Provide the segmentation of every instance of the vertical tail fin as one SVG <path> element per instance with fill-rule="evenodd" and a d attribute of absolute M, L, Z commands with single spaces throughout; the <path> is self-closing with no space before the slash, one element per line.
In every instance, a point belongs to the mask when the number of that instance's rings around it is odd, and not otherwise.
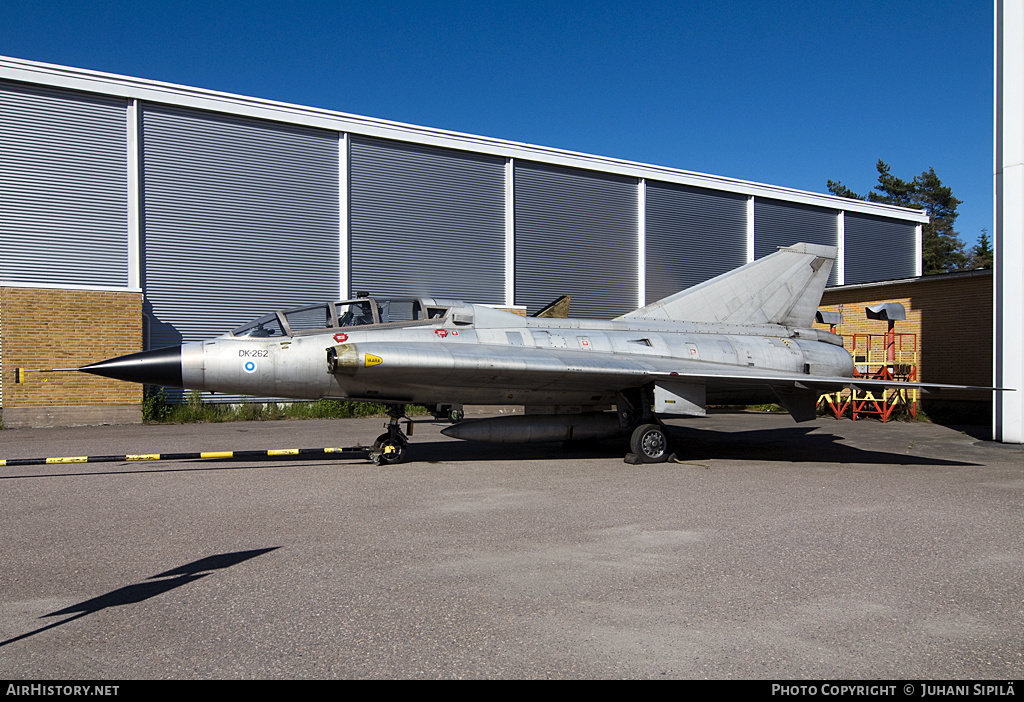
<path fill-rule="evenodd" d="M 787 326 L 810 327 L 837 255 L 837 247 L 802 243 L 797 243 L 768 256 L 617 318 L 624 320 L 647 319 L 742 324 L 779 324 Z"/>

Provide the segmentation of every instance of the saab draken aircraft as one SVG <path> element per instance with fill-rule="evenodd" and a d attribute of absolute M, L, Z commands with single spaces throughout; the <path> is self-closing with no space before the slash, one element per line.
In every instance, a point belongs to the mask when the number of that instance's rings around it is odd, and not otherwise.
<path fill-rule="evenodd" d="M 258 397 L 363 400 L 388 404 L 391 418 L 387 433 L 379 437 L 370 456 L 377 462 L 396 463 L 406 458 L 408 440 L 400 425 L 407 404 L 427 405 L 436 419 L 453 422 L 442 433 L 461 439 L 512 443 L 595 439 L 629 434 L 633 462 L 661 462 L 671 454 L 664 418 L 705 415 L 707 404 L 779 403 L 799 422 L 815 418 L 818 396 L 852 386 L 865 390 L 900 387 L 934 392 L 964 386 L 887 382 L 853 378 L 854 364 L 839 335 L 811 327 L 836 256 L 836 247 L 799 243 L 612 320 L 525 317 L 484 305 L 430 298 L 385 300 L 368 297 L 271 313 L 211 340 L 127 355 L 81 367 L 81 371 L 138 383 Z M 460 422 L 464 405 L 524 405 L 523 414 Z"/>

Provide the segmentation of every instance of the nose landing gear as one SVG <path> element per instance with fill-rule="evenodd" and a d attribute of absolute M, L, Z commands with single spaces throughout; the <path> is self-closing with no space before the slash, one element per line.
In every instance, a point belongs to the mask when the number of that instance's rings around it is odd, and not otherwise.
<path fill-rule="evenodd" d="M 405 405 L 388 405 L 389 420 L 386 433 L 382 434 L 375 440 L 370 455 L 371 461 L 378 465 L 391 465 L 400 463 L 406 458 L 409 439 L 402 431 L 399 423 L 401 419 L 405 418 Z M 411 434 L 411 419 L 408 426 Z"/>
<path fill-rule="evenodd" d="M 443 421 L 454 424 L 460 422 L 464 417 L 463 405 L 433 405 L 427 407 L 434 419 L 414 420 L 406 415 L 406 404 L 388 404 L 389 421 L 386 427 L 387 432 L 377 437 L 370 452 L 370 458 L 376 465 L 392 465 L 406 461 L 409 439 L 413 433 L 414 423 Z M 406 427 L 403 433 L 400 423 L 404 421 Z"/>

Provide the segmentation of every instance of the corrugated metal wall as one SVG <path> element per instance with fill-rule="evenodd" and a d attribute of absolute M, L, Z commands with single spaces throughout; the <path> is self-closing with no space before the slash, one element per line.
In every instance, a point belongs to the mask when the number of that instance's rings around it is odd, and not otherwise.
<path fill-rule="evenodd" d="M 754 232 L 755 250 L 755 258 L 760 258 L 775 252 L 778 248 L 801 242 L 834 246 L 838 246 L 838 211 L 800 204 L 760 198 L 755 198 L 754 208 L 755 214 Z M 829 285 L 836 285 L 838 278 L 838 266 L 834 266 L 829 279 Z"/>
<path fill-rule="evenodd" d="M 746 244 L 747 196 L 653 181 L 646 181 L 646 303 L 651 303 L 745 264 L 747 255 Z"/>
<path fill-rule="evenodd" d="M 145 312 L 149 317 L 150 348 L 213 337 L 271 310 L 338 298 L 339 253 L 338 136 L 333 132 L 183 109 L 145 105 L 142 115 L 143 241 Z"/>
<path fill-rule="evenodd" d="M 127 100 L 0 81 L 0 281 L 114 286 L 127 286 Z"/>
<path fill-rule="evenodd" d="M 570 316 L 586 318 L 611 318 L 636 309 L 637 283 L 638 181 L 634 179 L 589 171 L 516 161 L 514 172 L 515 252 L 515 303 L 526 305 L 530 314 L 565 293 L 572 296 Z"/>
<path fill-rule="evenodd" d="M 351 292 L 366 291 L 379 297 L 426 296 L 496 304 L 504 302 L 504 159 L 478 154 L 368 138 L 352 138 L 349 157 Z"/>
<path fill-rule="evenodd" d="M 845 284 L 853 284 L 912 277 L 916 275 L 916 224 L 855 213 L 846 212 L 844 216 Z"/>

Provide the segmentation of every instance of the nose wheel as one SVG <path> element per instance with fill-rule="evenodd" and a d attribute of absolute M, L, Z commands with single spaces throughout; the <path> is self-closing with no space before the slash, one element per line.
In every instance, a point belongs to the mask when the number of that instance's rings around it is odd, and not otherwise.
<path fill-rule="evenodd" d="M 406 437 L 399 432 L 396 436 L 391 436 L 389 432 L 381 435 L 375 440 L 371 454 L 371 460 L 378 465 L 391 465 L 400 463 L 405 459 L 407 452 L 408 441 Z"/>
<path fill-rule="evenodd" d="M 408 438 L 401 430 L 399 422 L 405 416 L 405 405 L 389 405 L 389 422 L 387 426 L 387 432 L 377 437 L 370 453 L 370 458 L 376 465 L 391 465 L 401 463 L 407 456 Z M 412 426 L 410 419 L 409 428 L 410 435 Z"/>

